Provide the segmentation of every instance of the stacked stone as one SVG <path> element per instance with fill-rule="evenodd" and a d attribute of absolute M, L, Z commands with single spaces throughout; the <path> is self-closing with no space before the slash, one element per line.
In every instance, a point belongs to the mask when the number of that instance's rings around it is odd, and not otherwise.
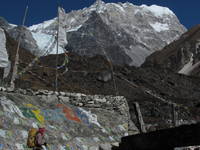
<path fill-rule="evenodd" d="M 22 94 L 24 95 L 37 96 L 48 101 L 56 101 L 54 100 L 64 103 L 68 103 L 75 106 L 91 108 L 103 108 L 109 110 L 113 110 L 118 112 L 123 115 L 126 115 L 128 112 L 129 108 L 125 97 L 121 96 L 114 96 L 94 95 L 87 95 L 80 93 L 59 92 L 44 90 L 34 91 L 30 89 L 24 90 L 26 89 L 16 89 L 15 91 L 9 88 L 0 87 L 0 91 L 7 92 L 12 92 Z"/>

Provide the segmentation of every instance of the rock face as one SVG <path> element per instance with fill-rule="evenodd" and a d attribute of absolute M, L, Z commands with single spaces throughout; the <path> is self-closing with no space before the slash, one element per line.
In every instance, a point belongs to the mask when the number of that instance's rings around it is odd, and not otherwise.
<path fill-rule="evenodd" d="M 125 137 L 123 137 L 119 147 L 117 150 L 134 150 L 132 149 L 141 150 L 160 150 L 158 149 L 167 150 L 185 150 L 198 149 L 198 148 L 199 147 L 195 146 L 200 144 L 200 140 L 196 140 L 200 138 L 200 124 L 193 124 L 191 125 L 187 125 L 169 129 L 161 130 L 144 134 L 133 135 Z M 184 148 L 176 148 L 178 147 L 186 147 Z"/>
<path fill-rule="evenodd" d="M 177 40 L 173 42 L 167 46 L 162 50 L 154 53 L 148 57 L 143 65 L 145 67 L 151 66 L 152 67 L 157 67 L 161 68 L 170 69 L 175 72 L 187 75 L 194 75 L 199 76 L 199 71 L 200 73 L 199 67 L 200 61 L 200 53 L 199 55 L 200 49 L 200 25 L 197 25 L 184 34 Z"/>
<path fill-rule="evenodd" d="M 31 33 L 26 27 L 21 26 L 17 26 L 15 27 L 14 27 L 8 30 L 8 34 L 14 39 L 17 41 L 19 41 L 19 38 L 21 38 L 20 43 L 21 47 L 22 47 L 29 50 L 30 51 L 35 55 L 41 55 L 41 53 L 36 43 L 36 42 L 33 37 Z"/>
<path fill-rule="evenodd" d="M 116 64 L 125 64 L 139 66 L 143 63 L 146 57 L 152 53 L 163 48 L 163 47 L 179 37 L 186 30 L 179 22 L 174 13 L 167 8 L 154 5 L 150 6 L 143 5 L 137 6 L 130 3 L 105 3 L 99 0 L 88 8 L 68 13 L 66 13 L 65 26 L 67 34 L 68 47 L 70 51 L 83 55 L 93 56 L 97 54 L 106 55 Z M 38 47 L 43 47 L 54 38 L 54 40 L 57 27 L 57 23 L 56 18 L 40 24 L 29 27 L 34 37 L 38 44 Z M 42 39 L 43 46 L 39 43 Z M 55 53 L 55 49 L 50 52 Z M 62 52 L 62 48 L 60 48 L 60 52 Z"/>
<path fill-rule="evenodd" d="M 106 98 L 102 96 L 87 96 L 83 94 L 67 93 L 56 93 L 47 91 L 32 92 L 23 90 L 19 90 L 14 93 L 3 91 L 5 92 L 0 92 L 0 108 L 1 106 L 0 116 L 1 120 L 0 139 L 2 149 L 12 149 L 23 150 L 27 149 L 26 142 L 28 134 L 28 130 L 32 127 L 39 127 L 43 126 L 47 129 L 48 145 L 49 149 L 59 150 L 70 149 L 80 149 L 84 150 L 93 149 L 99 149 L 99 146 L 107 145 L 111 150 L 111 143 L 119 143 L 121 137 L 128 134 L 128 127 L 129 121 L 127 107 L 124 97 L 112 97 Z M 120 111 L 114 111 L 111 105 L 107 104 L 112 98 L 122 103 L 117 105 Z M 71 101 L 79 103 L 81 100 L 84 106 L 78 107 L 70 103 Z M 92 107 L 85 106 L 87 99 L 93 102 L 94 106 Z M 99 103 L 105 103 L 104 107 L 97 109 L 93 107 Z M 59 95 L 68 98 L 70 102 L 66 102 L 59 98 Z"/>
<path fill-rule="evenodd" d="M 6 30 L 7 30 L 13 27 L 14 26 L 10 24 L 2 17 L 0 17 L 0 27 Z"/>

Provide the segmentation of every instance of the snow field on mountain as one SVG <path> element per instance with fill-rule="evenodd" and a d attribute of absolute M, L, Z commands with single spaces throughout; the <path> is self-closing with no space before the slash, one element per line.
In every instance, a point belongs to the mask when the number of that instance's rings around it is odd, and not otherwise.
<path fill-rule="evenodd" d="M 89 7 L 67 13 L 63 13 L 61 16 L 65 18 L 61 24 L 65 27 L 66 34 L 66 39 L 69 45 L 73 47 L 73 51 L 77 53 L 83 49 L 86 49 L 91 55 L 96 55 L 98 52 L 90 49 L 90 38 L 103 38 L 101 39 L 97 39 L 99 42 L 106 38 L 111 38 L 116 39 L 115 45 L 120 47 L 121 55 L 124 54 L 124 58 L 120 57 L 123 60 L 118 60 L 121 62 L 128 63 L 128 65 L 139 66 L 145 61 L 146 57 L 155 51 L 161 49 L 172 41 L 176 39 L 186 30 L 184 26 L 182 26 L 174 13 L 169 9 L 165 7 L 154 5 L 149 6 L 145 5 L 138 6 L 127 2 L 125 3 L 106 3 L 100 0 Z M 40 24 L 29 27 L 36 41 L 40 51 L 45 51 L 46 47 L 53 35 L 55 37 L 57 26 L 56 18 L 52 19 L 53 20 L 46 21 Z M 111 31 L 113 37 L 104 36 L 110 31 L 104 31 L 103 26 L 107 26 L 106 29 Z M 95 35 L 96 30 L 101 33 L 101 37 L 90 37 L 91 35 Z M 99 20 L 91 19 L 93 13 L 95 13 L 99 16 Z M 63 44 L 59 49 L 59 53 L 64 53 L 61 47 L 65 47 Z M 56 45 L 55 47 L 50 54 L 56 54 Z M 109 47 L 109 44 L 99 43 L 106 46 L 103 48 Z M 97 49 L 99 49 L 98 44 L 93 46 Z M 90 31 L 90 35 L 88 35 L 88 31 Z M 75 37 L 77 39 L 71 39 Z"/>
<path fill-rule="evenodd" d="M 142 5 L 139 7 L 143 8 L 144 11 L 149 11 L 155 15 L 157 17 L 163 17 L 163 15 L 175 15 L 169 8 L 165 7 L 163 7 L 155 5 L 148 6 L 146 5 Z"/>
<path fill-rule="evenodd" d="M 164 24 L 157 22 L 152 24 L 151 22 L 150 24 L 155 31 L 159 32 L 169 30 L 169 28 L 168 24 Z"/>
<path fill-rule="evenodd" d="M 44 51 L 48 50 L 45 48 L 49 48 L 52 43 L 51 42 L 51 41 L 55 41 L 55 39 L 56 41 L 55 36 L 39 32 L 34 33 L 33 31 L 32 33 L 33 37 L 35 40 L 40 50 Z M 56 54 L 57 52 L 57 41 L 56 44 L 51 48 L 53 49 L 51 49 L 49 54 Z M 59 46 L 58 49 L 58 54 L 64 53 L 64 49 L 63 48 Z"/>

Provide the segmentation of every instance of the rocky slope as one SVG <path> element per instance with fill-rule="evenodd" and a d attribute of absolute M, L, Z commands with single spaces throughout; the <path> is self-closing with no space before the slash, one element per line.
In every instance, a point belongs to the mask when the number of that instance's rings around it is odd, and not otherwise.
<path fill-rule="evenodd" d="M 173 42 L 167 46 L 162 50 L 154 53 L 148 57 L 143 65 L 143 66 L 147 66 L 163 68 L 171 69 L 172 71 L 180 73 L 187 75 L 192 75 L 199 76 L 199 63 L 200 57 L 199 53 L 200 47 L 200 25 L 197 25 L 184 34 L 177 40 Z"/>
<path fill-rule="evenodd" d="M 64 19 L 62 23 L 64 25 L 67 35 L 66 39 L 68 42 L 66 49 L 72 52 L 75 52 L 81 55 L 94 56 L 97 54 L 105 55 L 105 54 L 109 56 L 112 62 L 122 65 L 125 64 L 139 66 L 143 63 L 146 57 L 152 53 L 163 48 L 163 47 L 179 37 L 183 33 L 186 31 L 185 27 L 179 23 L 179 21 L 174 13 L 167 8 L 154 5 L 150 6 L 143 5 L 137 6 L 130 3 L 104 3 L 103 1 L 97 0 L 94 4 L 87 8 L 80 10 L 70 12 L 62 15 Z M 24 29 L 26 33 L 26 38 L 22 41 L 22 45 L 29 50 L 38 55 L 43 55 L 48 48 L 49 53 L 56 53 L 56 42 L 57 18 L 53 19 L 34 26 Z M 59 53 L 63 53 L 64 45 L 59 47 Z M 16 35 L 15 31 L 10 30 L 11 36 Z M 26 40 L 30 41 L 29 46 L 26 44 Z"/>
<path fill-rule="evenodd" d="M 171 127 L 172 125 L 171 119 L 172 119 L 171 109 L 173 102 L 177 107 L 179 118 L 179 123 L 181 124 L 194 122 L 198 121 L 199 103 L 198 97 L 200 96 L 199 92 L 200 90 L 198 83 L 199 79 L 187 77 L 169 72 L 165 72 L 148 68 L 144 69 L 139 69 L 131 67 L 115 67 L 114 70 L 115 74 L 114 78 L 117 86 L 118 94 L 126 97 L 130 108 L 131 119 L 138 125 L 135 113 L 135 102 L 139 102 L 145 122 L 147 126 L 147 130 L 155 130 L 157 129 Z M 115 95 L 116 93 L 113 83 L 112 77 L 109 77 L 110 73 L 109 63 L 100 56 L 92 58 L 81 57 L 71 53 L 67 73 L 64 68 L 59 71 L 59 81 L 58 79 L 59 90 L 64 91 L 79 92 L 87 94 L 92 94 Z M 53 66 L 55 59 L 55 55 L 44 57 L 40 62 L 39 65 L 35 65 L 31 70 L 23 74 L 16 82 L 16 86 L 26 89 L 27 88 L 55 90 L 55 70 Z M 60 66 L 64 59 L 64 58 L 61 54 L 60 59 Z"/>
<path fill-rule="evenodd" d="M 161 70 L 153 68 L 139 68 L 124 66 L 122 67 L 118 66 L 114 66 L 114 78 L 117 86 L 118 94 L 126 97 L 130 108 L 131 119 L 138 125 L 135 113 L 134 103 L 139 102 L 145 122 L 147 126 L 148 130 L 153 130 L 172 126 L 171 105 L 176 104 L 179 115 L 179 124 L 195 122 L 199 120 L 198 114 L 199 110 L 199 103 L 200 89 L 198 84 L 199 82 L 199 78 L 189 77 L 177 74 L 168 70 Z M 103 56 L 87 57 L 83 57 L 73 53 L 68 53 L 69 63 L 63 66 L 62 65 L 65 60 L 65 56 L 62 54 L 59 55 L 59 66 L 61 66 L 58 71 L 59 75 L 58 79 L 59 91 L 65 91 L 79 93 L 89 94 L 116 95 L 117 92 L 114 87 L 112 77 L 110 70 L 110 64 Z M 19 77 L 16 81 L 16 87 L 25 89 L 29 88 L 37 90 L 38 89 L 42 89 L 55 90 L 55 60 L 56 55 L 51 55 L 43 57 L 36 61 L 32 67 L 28 67 L 29 69 L 23 72 L 24 68 L 34 59 L 34 56 L 26 50 L 20 47 L 20 52 Z M 6 45 L 8 52 L 10 61 L 13 62 L 15 54 L 14 50 L 16 49 L 17 43 L 6 33 L 7 39 Z M 9 75 L 5 81 L 11 76 Z"/>

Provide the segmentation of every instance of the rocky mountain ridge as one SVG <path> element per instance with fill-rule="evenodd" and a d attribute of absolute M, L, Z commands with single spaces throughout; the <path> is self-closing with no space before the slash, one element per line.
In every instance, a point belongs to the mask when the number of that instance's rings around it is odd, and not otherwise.
<path fill-rule="evenodd" d="M 200 25 L 197 25 L 182 35 L 179 39 L 175 41 L 163 48 L 163 50 L 154 53 L 148 57 L 143 65 L 145 67 L 156 67 L 160 68 L 169 69 L 175 72 L 187 75 L 199 76 L 199 64 L 200 57 L 199 53 L 200 47 Z"/>
<path fill-rule="evenodd" d="M 98 54 L 105 55 L 105 54 L 109 56 L 112 62 L 119 65 L 128 64 L 126 65 L 140 66 L 144 61 L 147 56 L 154 52 L 163 48 L 163 47 L 179 37 L 179 36 L 187 30 L 179 21 L 175 14 L 167 8 L 154 5 L 150 6 L 143 5 L 137 6 L 127 2 L 125 3 L 105 3 L 101 0 L 97 0 L 94 4 L 87 8 L 80 10 L 74 11 L 64 14 L 64 19 L 63 23 L 65 26 L 65 30 L 67 34 L 66 40 L 69 42 L 66 48 L 69 51 L 78 53 L 80 55 L 94 56 Z M 57 22 L 57 18 L 45 22 L 25 29 L 25 39 L 21 41 L 24 48 L 29 50 L 36 55 L 43 55 L 45 50 L 49 49 L 49 53 L 56 53 L 56 42 Z M 17 33 L 11 29 L 9 33 L 15 40 Z M 59 48 L 59 54 L 64 52 L 62 45 Z M 26 41 L 30 41 L 29 45 Z"/>

